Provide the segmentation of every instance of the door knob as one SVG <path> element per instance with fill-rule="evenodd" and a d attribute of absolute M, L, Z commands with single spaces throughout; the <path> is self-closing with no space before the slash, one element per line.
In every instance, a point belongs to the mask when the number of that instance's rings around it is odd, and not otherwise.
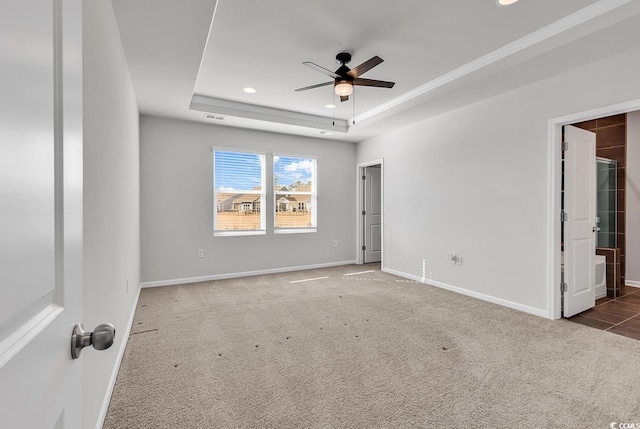
<path fill-rule="evenodd" d="M 593 232 L 598 232 L 602 229 L 600 227 L 594 226 L 592 229 Z"/>
<path fill-rule="evenodd" d="M 97 350 L 104 350 L 108 348 L 113 344 L 115 336 L 115 329 L 113 325 L 108 323 L 98 325 L 93 332 L 88 332 L 84 331 L 82 324 L 78 323 L 74 327 L 71 340 L 71 355 L 73 359 L 77 359 L 80 355 L 82 349 L 90 345 Z"/>

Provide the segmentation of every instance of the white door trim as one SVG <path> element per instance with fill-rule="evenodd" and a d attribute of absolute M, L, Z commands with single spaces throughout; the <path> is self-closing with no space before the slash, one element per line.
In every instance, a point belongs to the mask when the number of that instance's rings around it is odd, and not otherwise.
<path fill-rule="evenodd" d="M 384 250 L 385 244 L 384 221 L 384 159 L 378 159 L 357 164 L 356 168 L 357 194 L 356 227 L 356 264 L 363 264 L 364 262 L 362 247 L 363 239 L 363 230 L 362 211 L 364 210 L 363 203 L 363 196 L 364 188 L 362 182 L 362 177 L 364 174 L 364 168 L 377 165 L 380 165 L 381 173 L 381 209 L 382 214 L 381 227 L 382 244 L 381 242 L 382 254 L 381 267 L 384 271 Z"/>
<path fill-rule="evenodd" d="M 548 259 L 547 266 L 548 281 L 547 298 L 547 318 L 552 319 L 561 319 L 561 292 L 560 288 L 561 274 L 561 255 L 560 251 L 561 241 L 561 225 L 560 221 L 561 199 L 561 182 L 562 178 L 561 159 L 562 126 L 603 117 L 640 110 L 640 99 L 630 101 L 550 119 L 548 123 L 548 193 L 550 197 L 548 201 L 547 220 L 548 229 L 547 250 Z"/>

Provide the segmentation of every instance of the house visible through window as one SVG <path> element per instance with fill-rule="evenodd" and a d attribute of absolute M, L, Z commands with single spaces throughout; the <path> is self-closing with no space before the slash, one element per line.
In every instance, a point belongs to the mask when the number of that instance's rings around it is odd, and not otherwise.
<path fill-rule="evenodd" d="M 263 209 L 265 196 L 265 155 L 245 152 L 218 150 L 214 149 L 214 235 L 232 235 L 265 234 L 265 213 Z"/>
<path fill-rule="evenodd" d="M 274 186 L 274 209 L 275 233 L 292 232 L 315 232 L 317 225 L 317 161 L 313 158 L 308 158 L 274 155 L 273 160 Z"/>

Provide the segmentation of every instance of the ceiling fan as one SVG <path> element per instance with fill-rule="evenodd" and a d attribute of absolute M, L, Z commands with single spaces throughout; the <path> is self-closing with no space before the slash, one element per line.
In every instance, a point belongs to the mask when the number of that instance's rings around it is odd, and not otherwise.
<path fill-rule="evenodd" d="M 304 62 L 302 63 L 334 79 L 332 82 L 327 82 L 296 89 L 296 92 L 308 90 L 333 84 L 335 93 L 340 96 L 340 102 L 348 101 L 350 93 L 352 94 L 354 85 L 375 87 L 388 88 L 392 88 L 395 84 L 395 82 L 359 78 L 361 75 L 383 62 L 382 58 L 375 56 L 352 69 L 346 66 L 351 60 L 351 53 L 342 52 L 336 55 L 336 62 L 342 65 L 334 72 L 311 62 Z"/>

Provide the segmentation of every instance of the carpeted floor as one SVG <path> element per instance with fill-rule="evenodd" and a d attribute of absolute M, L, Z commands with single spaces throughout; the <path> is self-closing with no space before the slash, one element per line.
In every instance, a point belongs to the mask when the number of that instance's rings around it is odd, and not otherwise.
<path fill-rule="evenodd" d="M 132 330 L 103 428 L 280 428 L 608 428 L 612 422 L 640 422 L 640 342 L 563 320 L 551 321 L 384 273 L 370 266 L 347 266 L 142 290 Z M 291 283 L 295 281 L 322 277 L 329 278 Z M 346 275 L 372 269 L 369 273 Z"/>

